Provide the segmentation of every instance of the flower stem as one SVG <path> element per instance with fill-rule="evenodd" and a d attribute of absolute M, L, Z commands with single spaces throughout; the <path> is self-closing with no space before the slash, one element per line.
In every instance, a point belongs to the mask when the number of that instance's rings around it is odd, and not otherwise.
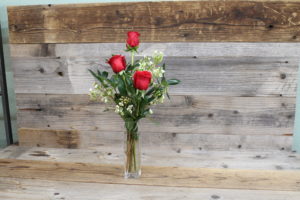
<path fill-rule="evenodd" d="M 131 51 L 131 64 L 133 67 L 134 63 L 134 51 Z"/>

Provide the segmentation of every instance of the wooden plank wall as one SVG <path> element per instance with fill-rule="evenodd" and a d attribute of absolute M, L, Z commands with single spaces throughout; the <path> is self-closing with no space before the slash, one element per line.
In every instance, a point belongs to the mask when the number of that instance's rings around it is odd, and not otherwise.
<path fill-rule="evenodd" d="M 88 74 L 87 69 L 97 67 L 109 69 L 103 60 L 113 54 L 121 53 L 125 44 L 101 42 L 123 42 L 127 30 L 135 28 L 142 33 L 142 41 L 160 43 L 142 43 L 139 56 L 150 55 L 157 48 L 165 53 L 169 77 L 176 77 L 182 80 L 182 84 L 171 89 L 172 100 L 156 107 L 152 118 L 143 120 L 141 124 L 141 129 L 145 145 L 159 145 L 179 149 L 183 148 L 206 149 L 291 149 L 293 130 L 299 49 L 299 43 L 199 43 L 203 41 L 242 41 L 246 42 L 253 41 L 285 42 L 298 41 L 298 15 L 292 14 L 300 7 L 298 3 L 275 2 L 269 1 L 264 4 L 257 2 L 230 2 L 226 8 L 221 6 L 222 14 L 211 8 L 211 17 L 207 18 L 208 13 L 198 11 L 226 3 L 198 1 L 194 9 L 177 6 L 182 4 L 190 6 L 191 2 L 177 2 L 127 3 L 63 6 L 52 5 L 48 6 L 14 7 L 9 8 L 11 52 L 14 72 L 17 98 L 19 128 L 60 129 L 74 129 L 80 131 L 80 147 L 84 148 L 110 144 L 122 145 L 123 135 L 123 125 L 121 120 L 114 112 L 106 112 L 106 105 L 89 101 L 87 93 L 93 82 L 93 78 Z M 156 23 L 152 14 L 160 5 L 168 6 L 170 13 L 178 12 L 187 17 L 178 17 L 177 26 L 171 25 L 175 21 L 162 19 L 163 24 Z M 252 9 L 244 14 L 232 15 L 250 6 L 255 6 L 261 10 Z M 106 20 L 114 14 L 111 27 L 105 30 Z M 138 15 L 147 7 L 144 20 L 137 20 Z M 126 7 L 138 8 L 138 12 L 125 13 Z M 79 19 L 83 19 L 87 14 L 89 21 L 83 26 Z M 164 13 L 160 16 L 170 20 L 173 15 Z M 164 34 L 175 32 L 168 40 Z M 195 35 L 194 30 L 207 30 Z M 63 9 L 69 8 L 67 14 L 61 14 Z M 91 19 L 91 10 L 95 13 L 94 17 L 95 21 Z M 274 14 L 274 9 L 285 16 Z M 181 35 L 181 31 L 192 34 Z M 229 20 L 225 26 L 222 20 Z M 288 15 L 290 22 L 285 20 Z M 70 15 L 74 21 L 69 21 Z"/>

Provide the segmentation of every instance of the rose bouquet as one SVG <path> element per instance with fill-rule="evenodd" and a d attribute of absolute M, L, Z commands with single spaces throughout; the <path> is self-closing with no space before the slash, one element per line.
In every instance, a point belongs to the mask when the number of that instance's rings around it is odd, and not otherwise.
<path fill-rule="evenodd" d="M 127 42 L 125 51 L 131 53 L 131 62 L 127 64 L 125 57 L 122 55 L 113 55 L 107 62 L 111 67 L 114 73 L 110 77 L 108 72 L 97 70 L 98 71 L 89 70 L 96 79 L 97 81 L 94 86 L 90 91 L 90 95 L 93 100 L 98 100 L 115 105 L 115 112 L 119 114 L 124 121 L 126 130 L 125 133 L 125 152 L 126 156 L 125 163 L 125 178 L 135 178 L 139 177 L 141 173 L 140 164 L 140 150 L 138 124 L 139 120 L 146 117 L 148 115 L 152 114 L 151 106 L 156 104 L 163 103 L 166 94 L 169 98 L 168 91 L 169 86 L 178 84 L 180 81 L 176 79 L 171 79 L 167 80 L 165 77 L 165 63 L 162 64 L 163 58 L 163 54 L 160 52 L 154 52 L 153 56 L 145 56 L 139 60 L 135 60 L 135 55 L 137 52 L 139 45 L 139 33 L 131 31 L 128 34 Z"/>

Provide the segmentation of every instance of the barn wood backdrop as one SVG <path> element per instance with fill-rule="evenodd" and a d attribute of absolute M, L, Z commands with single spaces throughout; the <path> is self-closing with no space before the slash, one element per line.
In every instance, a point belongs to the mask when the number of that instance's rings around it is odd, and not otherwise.
<path fill-rule="evenodd" d="M 292 1 L 210 1 L 182 2 L 149 2 L 60 5 L 22 6 L 8 8 L 12 62 L 15 79 L 15 89 L 18 112 L 17 116 L 21 145 L 40 145 L 38 141 L 45 132 L 53 137 L 52 142 L 60 143 L 67 138 L 72 141 L 65 146 L 71 148 L 82 148 L 123 144 L 123 124 L 118 115 L 112 112 L 106 112 L 106 106 L 89 100 L 88 91 L 94 81 L 86 69 L 98 67 L 109 70 L 109 66 L 103 62 L 108 56 L 122 52 L 127 31 L 134 30 L 141 32 L 141 44 L 139 56 L 150 55 L 156 49 L 163 51 L 166 56 L 165 61 L 168 67 L 168 77 L 175 77 L 182 80 L 181 84 L 172 88 L 170 92 L 172 99 L 154 108 L 152 119 L 144 119 L 140 125 L 145 145 L 159 145 L 177 149 L 179 153 L 181 148 L 205 149 L 291 149 L 294 119 L 297 73 L 300 52 L 299 43 L 300 39 L 299 20 L 299 3 Z M 61 135 L 60 129 L 73 130 Z"/>

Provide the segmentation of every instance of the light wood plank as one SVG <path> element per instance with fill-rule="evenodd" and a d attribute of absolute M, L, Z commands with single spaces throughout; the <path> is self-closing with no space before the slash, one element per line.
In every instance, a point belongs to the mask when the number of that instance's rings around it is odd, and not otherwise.
<path fill-rule="evenodd" d="M 76 182 L 58 181 L 33 180 L 13 178 L 0 178 L 0 198 L 7 200 L 46 200 L 53 199 L 76 200 L 95 200 L 101 198 L 101 199 L 120 200 L 150 200 L 184 200 L 199 199 L 212 200 L 216 199 L 229 200 L 250 200 L 263 198 L 265 200 L 299 200 L 300 192 L 282 191 L 247 190 L 218 189 L 200 188 L 177 188 L 171 187 L 149 186 L 130 185 L 118 184 L 81 183 Z"/>
<path fill-rule="evenodd" d="M 221 151 L 197 149 L 179 149 L 162 146 L 150 146 L 142 145 L 142 165 L 151 166 L 163 166 L 203 168 L 215 168 L 238 169 L 267 170 L 300 170 L 300 155 L 295 153 L 296 152 L 273 150 L 262 151 L 254 150 L 243 150 Z M 10 146 L 0 151 L 0 158 L 10 159 L 29 160 L 51 161 L 62 162 L 78 162 L 100 164 L 115 164 L 120 165 L 124 163 L 124 150 L 122 145 L 114 144 L 110 144 L 106 146 L 89 147 L 89 149 L 71 149 L 31 147 Z"/>
<path fill-rule="evenodd" d="M 144 43 L 140 45 L 137 55 L 140 56 L 147 56 L 152 55 L 155 50 L 162 51 L 165 56 L 185 56 L 210 57 L 214 56 L 219 57 L 233 57 L 231 56 L 240 57 L 250 56 L 257 57 L 284 57 L 288 59 L 291 57 L 299 57 L 300 51 L 300 43 L 200 43 L 196 42 L 192 43 L 184 42 L 186 43 Z M 109 57 L 113 54 L 124 54 L 124 43 L 82 43 L 74 44 L 10 44 L 11 55 L 14 57 L 85 57 Z"/>
<path fill-rule="evenodd" d="M 101 42 L 124 42 L 124 37 L 129 30 L 135 30 L 141 32 L 143 42 L 185 42 L 208 41 L 213 42 L 222 41 L 231 42 L 235 41 L 242 42 L 261 42 L 265 41 L 284 42 L 299 42 L 299 15 L 297 15 L 300 3 L 293 1 L 195 1 L 169 1 L 164 2 L 139 2 L 88 4 L 56 5 L 22 6 L 8 8 L 10 37 L 10 43 L 58 43 Z"/>
<path fill-rule="evenodd" d="M 194 168 L 174 167 L 165 167 L 143 166 L 143 176 L 139 179 L 128 180 L 123 178 L 122 173 L 122 166 L 117 165 L 99 164 L 75 163 L 49 162 L 41 161 L 33 161 L 6 159 L 0 159 L 0 177 L 50 180 L 80 182 L 105 183 L 118 184 L 161 186 L 186 187 L 199 188 L 243 189 L 279 190 L 286 191 L 299 191 L 300 187 L 300 171 L 283 171 L 261 170 L 243 170 L 221 169 Z"/>
<path fill-rule="evenodd" d="M 216 189 L 202 188 L 177 188 L 171 187 L 149 186 L 130 185 L 118 184 L 81 183 L 76 182 L 58 181 L 33 180 L 13 178 L 0 178 L 0 198 L 7 200 L 46 200 L 53 199 L 76 200 L 95 200 L 101 198 L 101 199 L 120 200 L 150 200 L 182 200 L 199 199 L 212 200 L 216 199 L 229 200 L 250 200 L 263 198 L 265 200 L 299 200 L 300 192 L 282 191 L 247 190 Z"/>
<path fill-rule="evenodd" d="M 295 96 L 296 83 L 297 83 L 298 58 L 276 58 L 244 57 L 240 58 L 234 57 L 200 57 L 196 58 L 188 57 L 178 57 L 172 58 L 170 57 L 165 59 L 167 66 L 167 77 L 172 78 L 177 78 L 182 81 L 180 85 L 170 88 L 170 94 L 199 95 L 240 96 Z M 66 94 L 86 94 L 94 81 L 94 80 L 87 70 L 89 68 L 98 68 L 111 71 L 110 67 L 105 63 L 105 58 L 79 58 L 13 58 L 12 65 L 14 72 L 16 89 L 16 93 L 43 93 Z"/>
<path fill-rule="evenodd" d="M 25 128 L 21 128 L 19 129 L 18 130 L 18 141 L 20 145 L 20 146 L 35 147 L 42 147 L 63 148 L 78 148 L 79 146 L 80 141 L 79 136 L 79 132 L 76 130 L 53 130 L 41 129 Z"/>

